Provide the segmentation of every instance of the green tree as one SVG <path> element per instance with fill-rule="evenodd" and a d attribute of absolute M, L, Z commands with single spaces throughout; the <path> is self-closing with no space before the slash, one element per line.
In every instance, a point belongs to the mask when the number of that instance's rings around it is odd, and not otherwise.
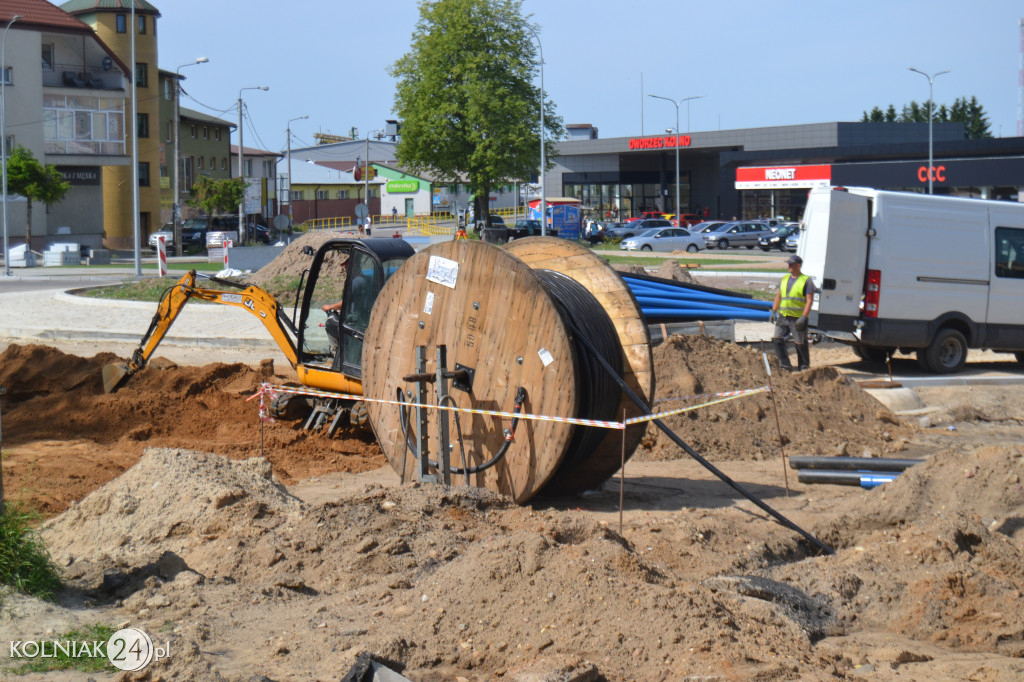
<path fill-rule="evenodd" d="M 950 106 L 944 104 L 936 106 L 932 102 L 934 122 L 956 122 L 964 125 L 966 139 L 992 138 L 989 119 L 984 109 L 978 102 L 976 96 L 971 97 L 957 97 Z M 929 102 L 919 103 L 912 101 L 903 106 L 898 116 L 895 106 L 890 105 L 883 118 L 879 118 L 880 110 L 876 105 L 870 112 L 864 110 L 861 122 L 901 122 L 928 123 Z"/>
<path fill-rule="evenodd" d="M 488 199 L 491 188 L 506 181 L 527 178 L 539 168 L 540 89 L 532 84 L 537 58 L 531 28 L 522 14 L 522 0 L 420 0 L 420 18 L 413 33 L 410 51 L 392 65 L 389 72 L 397 79 L 394 110 L 402 122 L 401 138 L 395 149 L 398 160 L 416 171 L 428 171 L 448 182 L 468 182 L 474 195 L 475 216 L 489 218 Z M 545 128 L 549 137 L 544 150 L 549 161 L 555 154 L 552 140 L 562 137 L 562 123 L 550 101 L 544 101 Z"/>
<path fill-rule="evenodd" d="M 33 201 L 41 201 L 48 207 L 62 200 L 70 188 L 70 184 L 64 180 L 62 174 L 52 165 L 43 166 L 29 150 L 18 145 L 11 153 L 7 162 L 8 188 L 10 192 L 26 197 L 27 201 L 26 244 L 31 245 L 32 207 Z"/>
<path fill-rule="evenodd" d="M 213 214 L 227 211 L 237 207 L 243 200 L 245 189 L 245 180 L 240 178 L 214 180 L 207 176 L 200 176 L 195 184 L 189 189 L 191 197 L 189 203 L 204 210 L 209 214 Z"/>

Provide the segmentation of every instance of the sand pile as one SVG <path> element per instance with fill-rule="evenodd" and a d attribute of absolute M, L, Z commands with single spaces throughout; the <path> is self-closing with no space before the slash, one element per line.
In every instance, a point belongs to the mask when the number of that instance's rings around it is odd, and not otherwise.
<path fill-rule="evenodd" d="M 779 371 L 772 355 L 772 380 L 788 456 L 802 454 L 876 456 L 899 450 L 913 430 L 837 370 L 829 367 L 813 368 L 805 372 L 790 374 Z M 677 400 L 690 396 L 760 387 L 768 383 L 761 351 L 699 336 L 673 336 L 653 350 L 657 383 L 657 412 L 697 403 Z M 668 426 L 704 456 L 712 460 L 757 459 L 780 456 L 779 441 L 770 395 L 761 393 L 665 419 Z M 687 456 L 652 425 L 636 456 L 657 461 Z"/>
<path fill-rule="evenodd" d="M 138 463 L 116 479 L 95 491 L 45 526 L 43 535 L 49 546 L 63 549 L 57 560 L 76 557 L 95 562 L 108 561 L 138 566 L 167 551 L 181 553 L 187 544 L 203 536 L 215 535 L 243 518 L 247 521 L 266 515 L 297 513 L 303 508 L 301 502 L 289 494 L 273 477 L 270 462 L 259 458 L 235 461 L 219 456 L 167 448 L 150 448 L 145 451 Z"/>
<path fill-rule="evenodd" d="M 312 256 L 303 253 L 303 249 L 308 246 L 315 252 L 323 243 L 331 239 L 347 237 L 352 235 L 339 231 L 319 230 L 303 234 L 295 239 L 273 260 L 258 271 L 246 277 L 248 282 L 265 288 L 277 278 L 298 278 L 312 261 Z"/>

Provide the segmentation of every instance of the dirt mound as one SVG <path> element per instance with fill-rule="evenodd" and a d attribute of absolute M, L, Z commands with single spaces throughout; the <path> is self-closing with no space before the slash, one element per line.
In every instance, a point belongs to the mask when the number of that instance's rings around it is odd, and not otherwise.
<path fill-rule="evenodd" d="M 670 259 L 664 261 L 655 272 L 654 276 L 665 279 L 687 283 L 696 283 L 688 270 L 681 267 L 677 260 Z"/>
<path fill-rule="evenodd" d="M 174 447 L 198 449 L 243 459 L 263 454 L 272 463 L 274 474 L 286 482 L 330 471 L 363 471 L 381 466 L 385 461 L 370 431 L 353 431 L 332 440 L 302 429 L 297 422 L 262 423 L 255 402 L 246 402 L 262 382 L 275 379 L 272 363 L 266 360 L 258 370 L 242 364 L 215 363 L 199 367 L 181 367 L 157 357 L 115 394 L 102 393 L 101 367 L 116 358 L 105 352 L 88 359 L 66 354 L 49 347 L 11 345 L 0 357 L 0 385 L 8 386 L 3 416 L 5 456 L 3 463 L 7 494 L 12 498 L 23 498 L 49 516 L 133 466 L 146 447 Z"/>
<path fill-rule="evenodd" d="M 74 551 L 74 557 L 95 561 L 104 560 L 138 562 L 140 557 L 148 559 L 169 551 L 181 553 L 184 539 L 214 533 L 216 529 L 237 524 L 241 516 L 246 522 L 258 516 L 298 512 L 302 507 L 301 502 L 289 494 L 273 477 L 270 462 L 261 458 L 233 461 L 219 456 L 167 448 L 148 448 L 134 466 L 116 479 L 97 490 L 46 525 L 43 536 L 50 547 Z"/>
<path fill-rule="evenodd" d="M 899 450 L 913 429 L 836 370 L 827 366 L 791 374 L 780 371 L 772 357 L 772 379 L 787 455 L 806 454 L 869 456 Z M 761 351 L 700 336 L 674 336 L 654 349 L 658 401 L 654 411 L 664 411 L 697 403 L 679 400 L 691 396 L 753 388 L 768 384 Z M 699 452 L 711 460 L 758 459 L 779 456 L 779 441 L 770 395 L 764 394 L 738 399 L 667 418 L 665 423 Z M 636 455 L 642 459 L 665 460 L 687 456 L 652 425 Z"/>
<path fill-rule="evenodd" d="M 303 271 L 310 266 L 312 257 L 303 253 L 303 249 L 308 246 L 315 251 L 326 241 L 351 235 L 345 232 L 337 231 L 319 230 L 303 234 L 295 239 L 273 260 L 258 271 L 246 277 L 248 282 L 265 288 L 279 279 L 299 278 Z"/>

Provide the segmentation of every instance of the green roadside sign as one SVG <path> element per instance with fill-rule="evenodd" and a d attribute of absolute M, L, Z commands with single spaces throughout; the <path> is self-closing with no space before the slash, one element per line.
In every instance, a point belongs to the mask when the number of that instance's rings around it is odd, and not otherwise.
<path fill-rule="evenodd" d="M 389 193 L 410 193 L 419 191 L 419 180 L 412 179 L 414 180 L 391 180 L 386 183 L 386 191 Z"/>

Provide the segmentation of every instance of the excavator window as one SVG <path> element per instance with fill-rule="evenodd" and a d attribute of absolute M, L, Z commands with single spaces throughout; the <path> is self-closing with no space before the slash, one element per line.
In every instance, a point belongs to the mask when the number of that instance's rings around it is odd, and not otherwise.
<path fill-rule="evenodd" d="M 342 369 L 347 374 L 361 377 L 361 356 L 364 335 L 369 324 L 370 316 L 377 295 L 383 283 L 383 274 L 377 261 L 371 255 L 358 251 L 353 251 L 349 268 L 349 280 L 346 284 L 342 321 Z"/>
<path fill-rule="evenodd" d="M 327 326 L 329 314 L 321 309 L 324 304 L 332 304 L 343 300 L 349 254 L 347 249 L 330 251 L 325 254 L 315 281 L 308 313 L 304 321 L 303 332 L 303 352 L 318 358 L 321 362 L 330 363 L 335 357 L 339 341 L 338 335 L 332 338 L 327 329 L 338 329 L 339 325 Z"/>

